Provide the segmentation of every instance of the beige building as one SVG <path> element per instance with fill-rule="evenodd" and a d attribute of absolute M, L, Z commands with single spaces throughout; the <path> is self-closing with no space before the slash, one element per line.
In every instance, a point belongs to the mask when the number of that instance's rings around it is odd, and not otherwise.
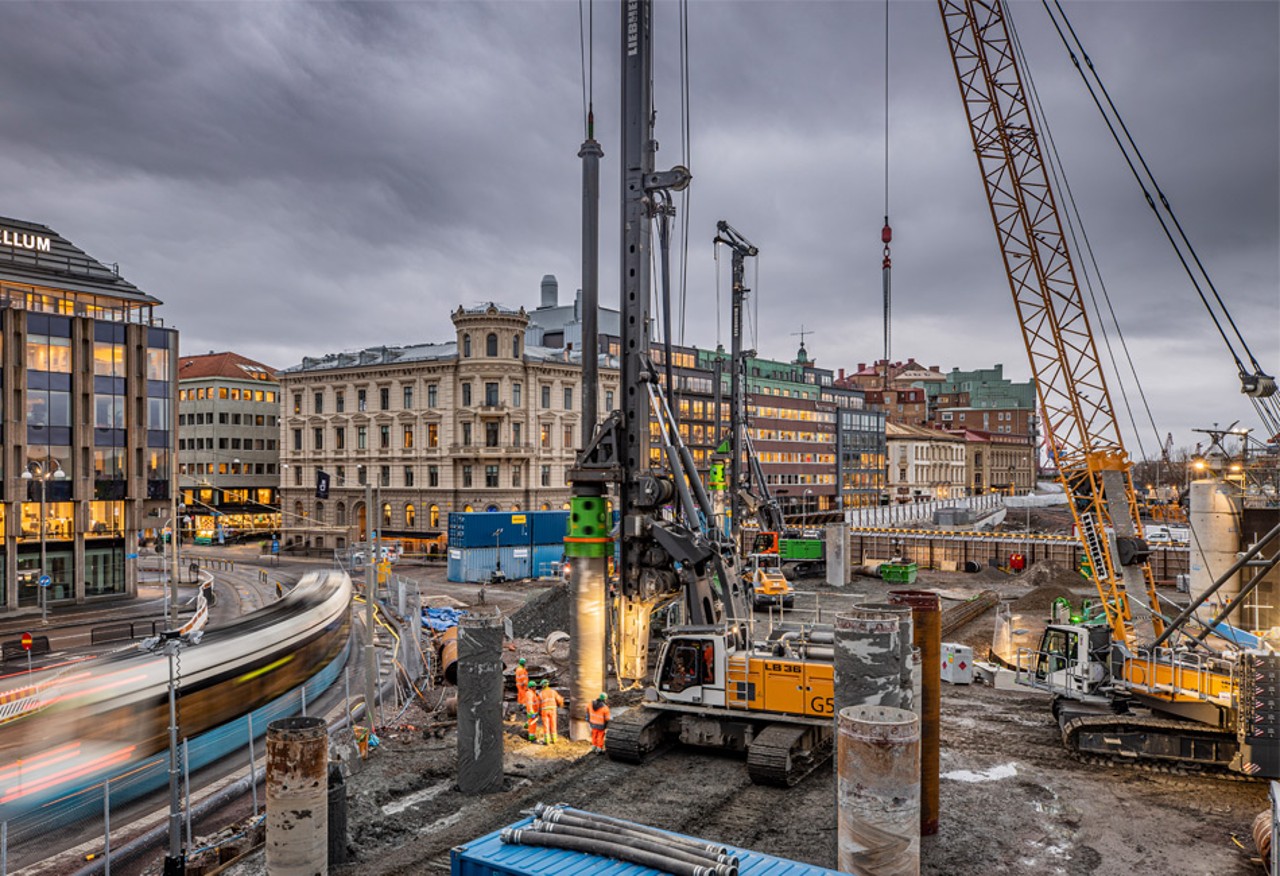
<path fill-rule="evenodd" d="M 937 430 L 889 422 L 886 426 L 887 456 L 887 488 L 891 503 L 907 503 L 966 496 L 967 479 L 965 440 L 961 437 Z"/>
<path fill-rule="evenodd" d="M 570 491 L 565 479 L 580 442 L 581 370 L 579 357 L 564 350 L 525 345 L 529 314 L 492 305 L 454 311 L 455 339 L 445 343 L 376 348 L 312 358 L 278 373 L 283 404 L 280 433 L 282 528 L 284 548 L 340 549 L 363 539 L 368 531 L 365 484 L 372 483 L 382 505 L 373 525 L 383 537 L 399 539 L 410 549 L 424 549 L 443 540 L 449 512 L 567 508 Z M 618 377 L 616 366 L 602 365 L 599 407 L 604 412 L 614 408 Z M 329 498 L 317 498 L 317 479 L 321 470 L 329 476 Z"/>
<path fill-rule="evenodd" d="M 971 430 L 952 430 L 948 433 L 965 439 L 968 476 L 971 492 L 975 495 L 990 492 L 999 492 L 1012 495 L 1029 493 L 1034 487 L 1036 476 L 1036 449 L 1026 435 L 1005 434 Z"/>

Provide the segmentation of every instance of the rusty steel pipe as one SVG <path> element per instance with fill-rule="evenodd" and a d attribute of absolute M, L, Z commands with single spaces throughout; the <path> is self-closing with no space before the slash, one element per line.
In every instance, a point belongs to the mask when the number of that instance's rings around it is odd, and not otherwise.
<path fill-rule="evenodd" d="M 268 726 L 266 746 L 266 867 L 271 876 L 311 876 L 328 873 L 328 736 L 326 722 L 319 717 L 294 717 L 274 721 Z"/>
<path fill-rule="evenodd" d="M 921 649 L 922 667 L 921 752 L 921 786 L 920 806 L 921 832 L 924 836 L 937 834 L 939 821 L 940 720 L 941 676 L 941 617 L 940 598 L 935 592 L 919 590 L 895 590 L 888 593 L 890 602 L 911 606 L 913 613 L 915 636 L 915 645 Z"/>
<path fill-rule="evenodd" d="M 918 876 L 920 869 L 920 721 L 914 713 L 901 709 L 873 706 L 852 706 L 839 711 L 837 718 L 837 868 L 842 872 L 863 876 Z"/>
<path fill-rule="evenodd" d="M 457 641 L 458 629 L 456 625 L 445 630 L 440 636 L 440 657 L 439 664 L 446 682 L 457 685 L 457 667 L 458 645 Z"/>

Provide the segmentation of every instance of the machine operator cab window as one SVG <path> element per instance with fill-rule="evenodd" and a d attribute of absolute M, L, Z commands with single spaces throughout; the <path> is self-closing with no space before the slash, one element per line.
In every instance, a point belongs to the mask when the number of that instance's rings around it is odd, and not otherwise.
<path fill-rule="evenodd" d="M 716 684 L 715 641 L 711 639 L 680 639 L 672 643 L 670 658 L 663 664 L 658 682 L 659 690 L 672 695 L 691 694 L 680 699 L 700 699 L 702 686 Z"/>
<path fill-rule="evenodd" d="M 1036 654 L 1035 669 L 1035 681 L 1051 690 L 1085 692 L 1091 681 L 1097 681 L 1096 673 L 1088 663 L 1081 665 L 1082 629 L 1074 627 L 1050 627 L 1045 631 L 1040 651 Z M 1092 642 L 1086 640 L 1084 644 L 1091 647 Z"/>

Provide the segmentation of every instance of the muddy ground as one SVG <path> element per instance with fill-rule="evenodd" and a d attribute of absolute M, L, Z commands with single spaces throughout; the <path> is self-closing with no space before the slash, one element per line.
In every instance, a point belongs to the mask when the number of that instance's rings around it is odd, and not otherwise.
<path fill-rule="evenodd" d="M 1265 783 L 1185 776 L 1079 762 L 1064 751 L 1046 699 L 1037 693 L 943 684 L 941 830 L 922 841 L 922 873 L 942 876 L 973 874 L 1173 874 L 1227 876 L 1262 873 L 1249 832 L 1254 816 L 1266 807 Z M 385 729 L 380 748 L 355 766 L 348 780 L 351 863 L 335 871 L 342 876 L 448 873 L 450 849 L 515 821 L 536 802 L 560 802 L 822 866 L 835 867 L 834 779 L 830 761 L 790 790 L 752 786 L 740 759 L 692 749 L 670 748 L 639 767 L 614 763 L 578 742 L 546 747 L 523 742 L 522 726 L 508 722 L 504 791 L 472 798 L 455 790 L 456 735 L 443 706 L 411 709 L 398 726 Z M 1079 598 L 1093 594 L 1063 570 L 1043 569 L 1017 578 L 991 569 L 975 575 L 924 572 L 916 585 L 959 596 L 992 588 L 1032 612 L 1051 603 L 1050 592 L 1065 591 Z M 855 601 L 882 599 L 888 586 L 863 577 L 847 588 L 834 591 L 818 581 L 799 581 L 801 607 L 821 606 L 825 615 Z M 950 638 L 972 644 L 981 658 L 990 644 L 994 611 Z M 488 600 L 511 612 L 542 586 L 516 585 L 488 591 Z M 470 590 L 422 575 L 423 595 L 466 602 Z M 521 640 L 503 656 L 511 666 L 519 653 L 534 662 L 555 663 L 535 640 Z M 264 872 L 261 852 L 230 870 L 243 874 Z M 449 691 L 438 687 L 426 693 L 427 706 L 436 706 Z"/>

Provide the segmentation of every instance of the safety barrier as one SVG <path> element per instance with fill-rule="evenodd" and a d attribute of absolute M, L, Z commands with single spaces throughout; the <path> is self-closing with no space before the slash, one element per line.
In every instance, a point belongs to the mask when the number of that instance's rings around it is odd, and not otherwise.
<path fill-rule="evenodd" d="M 869 558 L 886 559 L 898 556 L 923 568 L 943 570 L 964 570 L 970 562 L 980 567 L 1006 565 L 1010 554 L 1015 552 L 1024 555 L 1028 568 L 1039 562 L 1051 562 L 1067 570 L 1079 569 L 1083 550 L 1079 541 L 1068 537 L 1007 534 L 964 534 L 917 531 L 854 530 L 851 534 L 851 555 L 857 562 Z M 1155 547 L 1149 560 L 1154 578 L 1159 582 L 1174 583 L 1178 575 L 1190 573 L 1190 549 L 1182 546 Z"/>
<path fill-rule="evenodd" d="M 25 657 L 29 651 L 24 647 L 20 639 L 7 640 L 0 644 L 0 663 Z M 49 639 L 47 635 L 32 636 L 30 652 L 32 655 L 45 654 L 51 651 Z"/>
<path fill-rule="evenodd" d="M 92 645 L 116 641 L 124 641 L 140 639 L 158 635 L 159 631 L 163 629 L 163 621 L 157 620 L 150 621 L 124 622 L 92 628 L 90 632 Z"/>

